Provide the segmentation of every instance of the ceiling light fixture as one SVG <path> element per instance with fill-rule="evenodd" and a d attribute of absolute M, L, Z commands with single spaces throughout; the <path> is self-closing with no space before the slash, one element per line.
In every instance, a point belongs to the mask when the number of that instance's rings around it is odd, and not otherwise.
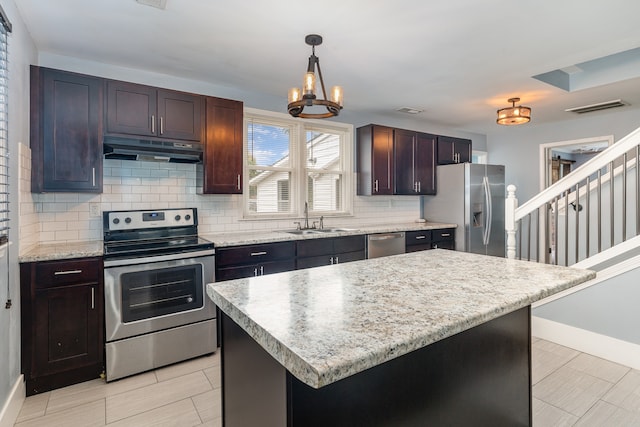
<path fill-rule="evenodd" d="M 524 106 L 515 106 L 515 103 L 520 101 L 520 98 L 517 97 L 508 99 L 508 101 L 512 103 L 511 107 L 504 108 L 497 111 L 498 116 L 496 122 L 501 125 L 518 125 L 522 124 L 527 123 L 531 120 L 531 108 Z"/>
<path fill-rule="evenodd" d="M 307 71 L 304 76 L 302 90 L 295 88 L 290 89 L 288 95 L 288 113 L 294 117 L 307 118 L 316 118 L 318 119 L 338 116 L 343 104 L 343 92 L 341 86 L 335 86 L 331 88 L 331 100 L 327 99 L 324 83 L 320 67 L 319 59 L 315 54 L 315 46 L 322 44 L 322 39 L 321 35 L 312 34 L 305 36 L 305 42 L 312 47 L 312 54 L 309 58 Z M 327 109 L 327 113 L 303 113 L 304 107 L 323 106 Z M 323 99 L 318 99 L 316 95 L 316 65 L 323 95 Z"/>

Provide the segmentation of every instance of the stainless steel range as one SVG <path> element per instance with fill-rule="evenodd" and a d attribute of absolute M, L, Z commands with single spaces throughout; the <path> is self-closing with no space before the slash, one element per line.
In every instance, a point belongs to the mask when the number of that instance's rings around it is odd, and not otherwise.
<path fill-rule="evenodd" d="M 106 361 L 106 380 L 113 380 L 216 351 L 216 330 L 215 307 L 206 294 L 205 285 L 214 281 L 214 244 L 198 237 L 197 208 L 103 212 Z"/>

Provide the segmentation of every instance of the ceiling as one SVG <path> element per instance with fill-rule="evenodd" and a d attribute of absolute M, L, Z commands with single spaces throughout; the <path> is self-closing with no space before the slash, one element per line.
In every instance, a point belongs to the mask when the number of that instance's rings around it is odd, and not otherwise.
<path fill-rule="evenodd" d="M 461 130 L 488 134 L 501 127 L 495 123 L 496 110 L 510 105 L 506 99 L 517 96 L 532 109 L 532 125 L 578 117 L 564 109 L 620 98 L 631 105 L 620 108 L 640 108 L 640 67 L 628 67 L 636 73 L 598 71 L 601 77 L 595 86 L 569 92 L 531 77 L 558 70 L 576 71 L 573 66 L 640 47 L 640 2 L 625 0 L 592 1 L 576 0 L 543 0 L 524 2 L 509 0 L 402 0 L 398 1 L 328 0 L 313 2 L 305 0 L 167 0 L 165 10 L 139 4 L 134 0 L 16 0 L 17 6 L 40 52 L 48 52 L 188 78 L 283 98 L 282 112 L 286 111 L 286 93 L 291 86 L 300 86 L 311 50 L 304 42 L 306 33 L 322 34 L 325 43 L 316 48 L 327 86 L 342 85 L 345 93 L 345 109 L 363 116 L 399 117 L 396 110 L 406 106 L 424 111 L 412 118 Z M 588 114 L 611 114 L 612 110 Z"/>

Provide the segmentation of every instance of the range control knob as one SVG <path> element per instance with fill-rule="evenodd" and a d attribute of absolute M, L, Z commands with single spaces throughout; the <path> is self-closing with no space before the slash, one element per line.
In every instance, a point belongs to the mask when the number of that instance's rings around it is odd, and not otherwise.
<path fill-rule="evenodd" d="M 185 216 L 185 220 L 189 221 L 191 218 L 192 217 L 188 214 L 186 215 Z"/>
<path fill-rule="evenodd" d="M 125 219 L 125 223 L 129 224 L 132 221 L 130 217 L 126 217 Z"/>
<path fill-rule="evenodd" d="M 112 224 L 116 224 L 116 225 L 120 223 L 120 219 L 118 218 L 114 218 L 112 222 L 114 223 Z"/>
<path fill-rule="evenodd" d="M 175 219 L 176 222 L 180 221 L 181 217 L 180 215 L 176 215 L 174 219 Z"/>

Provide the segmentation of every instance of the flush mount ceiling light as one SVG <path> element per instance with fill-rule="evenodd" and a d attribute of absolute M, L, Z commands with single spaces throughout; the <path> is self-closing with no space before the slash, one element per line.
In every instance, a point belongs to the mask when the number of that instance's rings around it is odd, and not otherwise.
<path fill-rule="evenodd" d="M 315 46 L 322 44 L 322 39 L 321 35 L 311 34 L 306 36 L 305 41 L 308 45 L 312 46 L 312 54 L 309 58 L 307 71 L 304 76 L 302 91 L 298 88 L 293 88 L 289 90 L 288 99 L 288 111 L 293 117 L 308 118 L 315 118 L 319 119 L 337 116 L 342 108 L 343 100 L 343 92 L 341 86 L 335 86 L 331 88 L 331 100 L 327 99 L 324 83 L 319 63 L 319 59 L 315 54 Z M 303 112 L 304 107 L 324 106 L 328 112 L 317 113 Z M 316 65 L 322 91 L 323 99 L 318 99 L 316 95 Z"/>
<path fill-rule="evenodd" d="M 531 120 L 531 108 L 524 106 L 515 106 L 515 103 L 520 101 L 520 98 L 517 97 L 508 99 L 507 101 L 513 103 L 511 107 L 504 108 L 497 111 L 498 116 L 496 122 L 502 125 L 518 125 L 522 124 L 527 123 Z"/>

